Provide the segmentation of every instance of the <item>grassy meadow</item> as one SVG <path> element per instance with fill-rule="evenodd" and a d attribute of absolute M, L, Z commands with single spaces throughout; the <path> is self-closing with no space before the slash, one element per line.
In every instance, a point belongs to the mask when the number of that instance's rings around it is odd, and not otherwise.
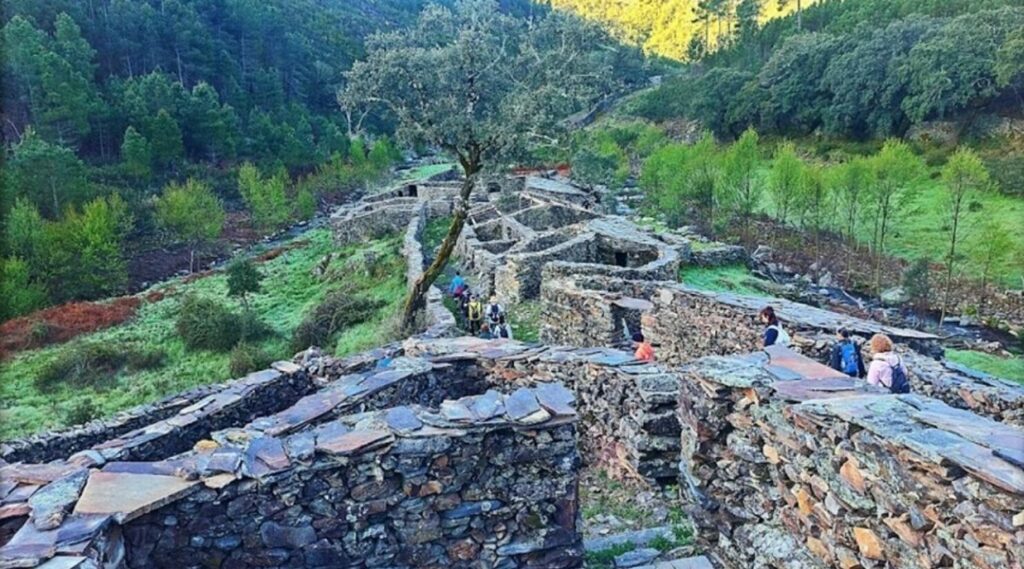
<path fill-rule="evenodd" d="M 228 299 L 225 273 L 218 273 L 194 279 L 177 279 L 155 286 L 144 294 L 160 291 L 165 298 L 142 305 L 136 317 L 123 325 L 81 336 L 67 343 L 17 354 L 0 365 L 0 440 L 47 429 L 58 428 L 80 419 L 83 408 L 100 417 L 200 385 L 229 380 L 229 353 L 188 350 L 176 331 L 174 319 L 186 293 L 214 298 L 239 312 L 243 309 L 237 299 Z M 384 302 L 376 317 L 340 332 L 333 346 L 326 346 L 326 350 L 342 356 L 387 342 L 392 332 L 392 318 L 404 293 L 404 271 L 397 236 L 335 251 L 329 229 L 315 229 L 284 244 L 282 253 L 258 265 L 264 276 L 261 292 L 249 298 L 251 309 L 272 331 L 255 344 L 273 359 L 290 358 L 291 335 L 308 311 L 320 303 L 330 290 L 343 287 L 353 293 Z M 90 343 L 124 346 L 132 345 L 163 353 L 162 365 L 139 370 L 124 369 L 84 388 L 58 384 L 40 389 L 37 379 L 60 355 Z M 324 256 L 334 251 L 327 278 L 316 277 L 312 271 Z M 377 268 L 372 275 L 362 269 L 366 252 L 373 252 Z"/>

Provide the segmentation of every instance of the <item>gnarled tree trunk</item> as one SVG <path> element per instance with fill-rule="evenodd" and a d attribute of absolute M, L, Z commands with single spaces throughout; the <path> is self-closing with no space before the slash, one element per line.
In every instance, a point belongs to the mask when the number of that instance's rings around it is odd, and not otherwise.
<path fill-rule="evenodd" d="M 481 166 L 479 157 L 474 156 L 461 161 L 465 175 L 451 225 L 438 251 L 430 265 L 417 280 L 408 293 L 404 306 L 402 321 L 403 328 L 407 329 L 412 326 L 417 312 L 424 308 L 426 295 L 430 288 L 444 269 L 454 249 L 465 223 L 470 205 L 470 198 L 480 172 Z"/>

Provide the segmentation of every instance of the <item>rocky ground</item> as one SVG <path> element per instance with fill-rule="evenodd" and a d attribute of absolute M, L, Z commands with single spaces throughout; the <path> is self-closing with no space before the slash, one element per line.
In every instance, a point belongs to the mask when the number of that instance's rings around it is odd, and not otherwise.
<path fill-rule="evenodd" d="M 629 480 L 614 480 L 602 469 L 592 465 L 581 471 L 580 486 L 580 498 L 583 517 L 582 531 L 586 543 L 588 568 L 636 567 L 691 557 L 697 553 L 692 543 L 692 529 L 683 511 L 677 488 L 672 486 L 661 488 L 649 486 L 639 481 Z"/>

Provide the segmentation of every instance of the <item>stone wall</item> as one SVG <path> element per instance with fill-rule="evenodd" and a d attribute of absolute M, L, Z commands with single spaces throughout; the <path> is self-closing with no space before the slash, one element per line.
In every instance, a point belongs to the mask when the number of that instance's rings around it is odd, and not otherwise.
<path fill-rule="evenodd" d="M 427 222 L 429 209 L 428 204 L 422 203 L 416 207 L 416 213 L 409 222 L 404 235 L 402 251 L 407 263 L 406 276 L 407 286 L 410 291 L 425 270 L 425 256 L 421 239 Z M 456 328 L 456 321 L 454 315 L 443 305 L 443 293 L 437 286 L 431 286 L 427 293 L 425 310 L 427 327 L 427 334 L 433 337 L 440 337 L 448 334 Z"/>
<path fill-rule="evenodd" d="M 544 342 L 582 346 L 615 346 L 624 343 L 623 321 L 628 322 L 631 330 L 641 329 L 654 344 L 658 361 L 674 366 L 705 356 L 744 353 L 759 346 L 763 327 L 755 317 L 762 306 L 772 305 L 792 338 L 794 350 L 826 364 L 834 341 L 834 331 L 841 326 L 849 329 L 864 348 L 865 362 L 870 356 L 866 351 L 866 339 L 878 331 L 893 337 L 905 359 L 913 391 L 1007 423 L 1024 425 L 1024 386 L 969 371 L 928 355 L 936 351 L 935 337 L 925 333 L 892 327 L 780 299 L 768 299 L 725 293 L 711 293 L 668 282 L 632 281 L 589 275 L 568 276 L 575 268 L 569 265 L 551 264 L 546 267 L 541 297 L 543 302 L 541 336 Z"/>
<path fill-rule="evenodd" d="M 893 396 L 831 371 L 788 350 L 774 349 L 768 354 L 702 358 L 684 366 L 679 412 L 683 424 L 680 486 L 690 498 L 700 541 L 722 565 L 739 567 L 842 568 L 1018 567 L 1024 560 L 1024 539 L 1019 529 L 1024 508 L 1023 431 L 918 395 Z"/>
<path fill-rule="evenodd" d="M 631 353 L 607 348 L 531 347 L 518 342 L 481 340 L 472 338 L 457 338 L 443 342 L 424 342 L 414 339 L 405 343 L 406 354 L 427 357 L 433 361 L 455 364 L 472 362 L 472 368 L 462 367 L 464 374 L 481 373 L 490 385 L 534 386 L 553 381 L 561 382 L 574 392 L 582 424 L 581 448 L 587 461 L 603 464 L 609 468 L 625 470 L 621 474 L 650 480 L 673 481 L 677 475 L 679 423 L 674 415 L 679 377 L 660 366 L 636 361 Z"/>
<path fill-rule="evenodd" d="M 578 505 L 575 468 L 578 460 L 571 416 L 545 425 L 524 426 L 501 413 L 502 397 L 487 402 L 499 414 L 485 421 L 449 420 L 441 415 L 404 407 L 350 419 L 356 424 L 330 423 L 317 431 L 283 440 L 258 438 L 257 465 L 264 460 L 289 467 L 249 480 L 244 479 L 219 488 L 199 487 L 190 496 L 124 524 L 128 567 L 182 567 L 183 558 L 196 567 L 436 567 L 505 566 L 579 567 L 582 551 L 576 524 Z M 466 408 L 485 406 L 481 397 L 457 402 Z"/>
<path fill-rule="evenodd" d="M 393 349 L 377 350 L 342 360 L 321 356 L 312 349 L 297 356 L 297 362 L 257 376 L 281 375 L 310 377 L 317 390 L 288 407 L 244 423 L 235 416 L 227 428 L 210 433 L 193 427 L 221 416 L 239 401 L 235 396 L 261 382 L 247 381 L 179 415 L 71 458 L 44 465 L 0 463 L 0 565 L 33 567 L 56 555 L 69 566 L 88 561 L 111 567 L 239 567 L 252 566 L 423 567 L 428 566 L 579 567 L 582 554 L 577 528 L 577 455 L 573 394 L 558 384 L 536 378 L 527 389 L 506 381 L 493 370 L 493 357 L 526 353 L 530 349 L 521 343 L 422 339 L 426 354 L 476 349 L 473 357 L 396 357 Z M 166 458 L 185 443 L 196 450 Z M 368 370 L 382 357 L 390 357 L 386 366 Z"/>

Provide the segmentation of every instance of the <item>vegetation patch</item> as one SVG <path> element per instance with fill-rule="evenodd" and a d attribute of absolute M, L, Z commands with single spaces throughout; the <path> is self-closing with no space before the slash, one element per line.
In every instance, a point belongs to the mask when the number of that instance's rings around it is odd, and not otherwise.
<path fill-rule="evenodd" d="M 35 387 L 41 392 L 51 392 L 60 385 L 76 388 L 90 388 L 95 389 L 108 386 L 106 382 L 121 370 L 136 371 L 154 369 L 162 366 L 166 357 L 166 353 L 155 347 L 138 345 L 133 343 L 118 345 L 91 342 L 81 344 L 60 353 L 41 368 L 35 378 Z"/>
<path fill-rule="evenodd" d="M 0 364 L 0 440 L 72 424 L 77 408 L 91 411 L 85 415 L 104 416 L 201 385 L 223 381 L 238 374 L 231 372 L 231 352 L 189 349 L 175 327 L 183 302 L 190 297 L 211 299 L 238 315 L 245 314 L 240 297 L 228 297 L 227 273 L 215 272 L 197 280 L 178 279 L 159 285 L 141 295 L 155 300 L 139 305 L 136 316 L 118 325 L 80 336 L 64 344 L 23 351 Z M 259 265 L 263 278 L 260 292 L 248 296 L 250 312 L 261 317 L 270 333 L 248 342 L 274 360 L 291 358 L 291 337 L 305 314 L 321 303 L 327 294 L 342 285 L 372 301 L 385 301 L 369 321 L 338 332 L 334 353 L 347 354 L 384 343 L 392 338 L 391 316 L 396 313 L 405 291 L 404 268 L 397 238 L 385 238 L 339 250 L 333 243 L 329 229 L 313 229 L 297 239 L 305 242 L 302 247 L 287 247 L 280 255 Z M 86 344 L 107 344 L 120 350 L 129 345 L 148 350 L 158 349 L 166 353 L 163 366 L 141 369 L 126 365 L 111 369 L 96 381 L 97 389 L 75 387 L 62 380 L 52 382 L 44 392 L 36 386 L 36 379 L 51 362 Z M 380 271 L 345 271 L 338 277 L 343 283 L 313 271 L 331 253 L 331 266 L 343 267 L 350 263 L 363 263 L 367 252 L 372 254 Z"/>
<path fill-rule="evenodd" d="M 976 351 L 947 349 L 945 355 L 949 360 L 978 370 L 994 376 L 1015 381 L 1024 384 L 1024 357 L 1003 357 Z"/>
<path fill-rule="evenodd" d="M 10 320 L 0 325 L 0 359 L 19 351 L 66 342 L 80 335 L 112 327 L 123 323 L 135 316 L 141 304 L 140 297 L 120 297 L 108 302 L 75 302 L 53 307 L 39 311 L 31 315 Z"/>
<path fill-rule="evenodd" d="M 758 287 L 758 280 L 744 265 L 726 265 L 728 266 L 710 267 L 684 266 L 680 269 L 679 278 L 684 284 L 695 288 L 717 292 L 729 292 L 757 296 L 765 296 L 763 289 Z"/>
<path fill-rule="evenodd" d="M 298 351 L 314 346 L 325 346 L 340 331 L 365 322 L 375 315 L 386 303 L 381 300 L 364 298 L 347 290 L 340 290 L 329 293 L 321 303 L 309 312 L 293 333 L 292 342 L 292 349 Z"/>

